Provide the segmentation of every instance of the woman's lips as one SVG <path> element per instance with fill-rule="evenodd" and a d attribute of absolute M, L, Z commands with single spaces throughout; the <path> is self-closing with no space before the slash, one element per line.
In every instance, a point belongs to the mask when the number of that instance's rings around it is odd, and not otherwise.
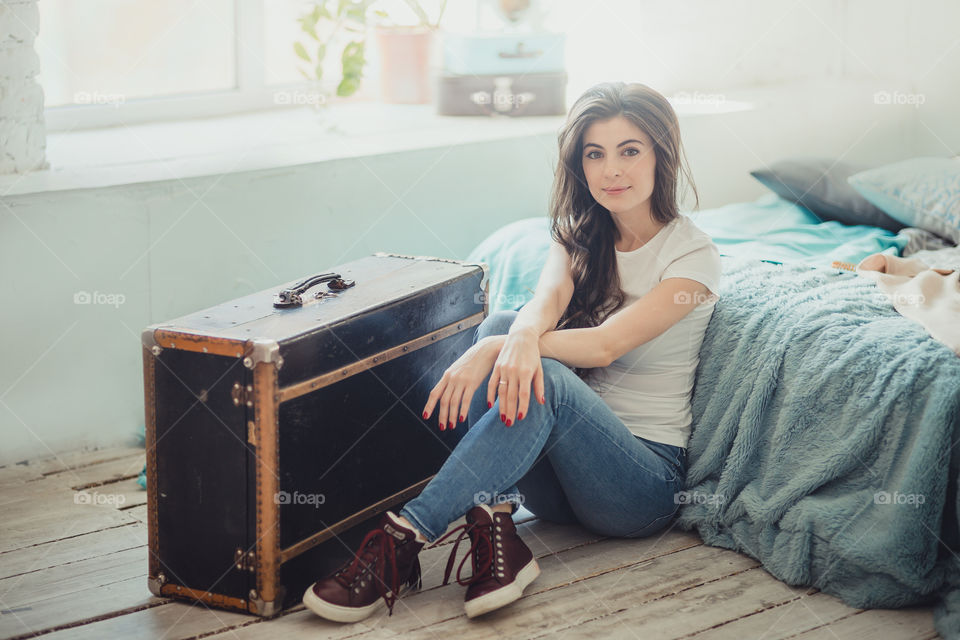
<path fill-rule="evenodd" d="M 622 193 L 631 187 L 623 187 L 621 188 L 617 188 L 603 189 L 603 191 L 609 195 L 617 195 Z"/>

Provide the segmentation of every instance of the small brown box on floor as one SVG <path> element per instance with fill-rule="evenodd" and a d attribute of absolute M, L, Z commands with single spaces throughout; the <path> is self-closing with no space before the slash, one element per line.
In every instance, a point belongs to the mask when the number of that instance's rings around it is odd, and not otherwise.
<path fill-rule="evenodd" d="M 475 328 L 487 315 L 486 265 L 437 258 L 380 253 L 332 268 L 329 273 L 257 293 L 149 328 L 143 332 L 150 590 L 156 595 L 204 601 L 208 604 L 269 617 L 300 601 L 306 586 L 342 565 L 383 511 L 398 508 L 418 494 L 443 463 L 466 429 L 440 430 L 421 413 L 430 392 L 448 366 L 471 346 Z"/>

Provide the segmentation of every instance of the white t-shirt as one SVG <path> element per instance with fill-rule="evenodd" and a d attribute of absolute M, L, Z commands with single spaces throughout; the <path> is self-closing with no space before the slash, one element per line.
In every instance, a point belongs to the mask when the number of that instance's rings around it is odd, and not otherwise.
<path fill-rule="evenodd" d="M 703 337 L 717 300 L 721 273 L 720 253 L 710 236 L 698 228 L 687 215 L 680 214 L 643 246 L 631 252 L 616 252 L 622 289 L 627 296 L 621 309 L 636 301 L 665 279 L 672 277 L 688 278 L 703 283 L 710 291 L 709 297 L 673 326 L 652 340 L 628 352 L 597 373 L 597 378 L 589 383 L 633 434 L 658 442 L 686 448 L 690 432 L 691 418 L 690 400 Z"/>

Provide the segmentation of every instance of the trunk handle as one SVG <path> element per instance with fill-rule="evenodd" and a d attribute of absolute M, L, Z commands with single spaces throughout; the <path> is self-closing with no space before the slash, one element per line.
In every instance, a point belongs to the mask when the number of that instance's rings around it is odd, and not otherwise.
<path fill-rule="evenodd" d="M 309 288 L 328 281 L 328 288 L 332 291 L 340 291 L 355 286 L 355 281 L 342 279 L 340 274 L 330 272 L 312 276 L 302 280 L 288 288 L 283 289 L 275 295 L 273 305 L 278 308 L 285 308 L 303 305 L 302 296 Z M 317 292 L 316 297 L 326 296 L 325 292 Z"/>

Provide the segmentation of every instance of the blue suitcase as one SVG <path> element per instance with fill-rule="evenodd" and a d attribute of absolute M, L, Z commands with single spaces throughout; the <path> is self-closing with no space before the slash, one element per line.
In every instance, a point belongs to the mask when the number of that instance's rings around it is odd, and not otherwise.
<path fill-rule="evenodd" d="M 493 33 L 467 34 L 446 33 L 442 36 L 443 70 L 444 75 L 509 75 L 535 73 L 540 74 L 564 72 L 564 66 L 565 35 L 546 32 L 531 32 L 514 34 Z"/>

